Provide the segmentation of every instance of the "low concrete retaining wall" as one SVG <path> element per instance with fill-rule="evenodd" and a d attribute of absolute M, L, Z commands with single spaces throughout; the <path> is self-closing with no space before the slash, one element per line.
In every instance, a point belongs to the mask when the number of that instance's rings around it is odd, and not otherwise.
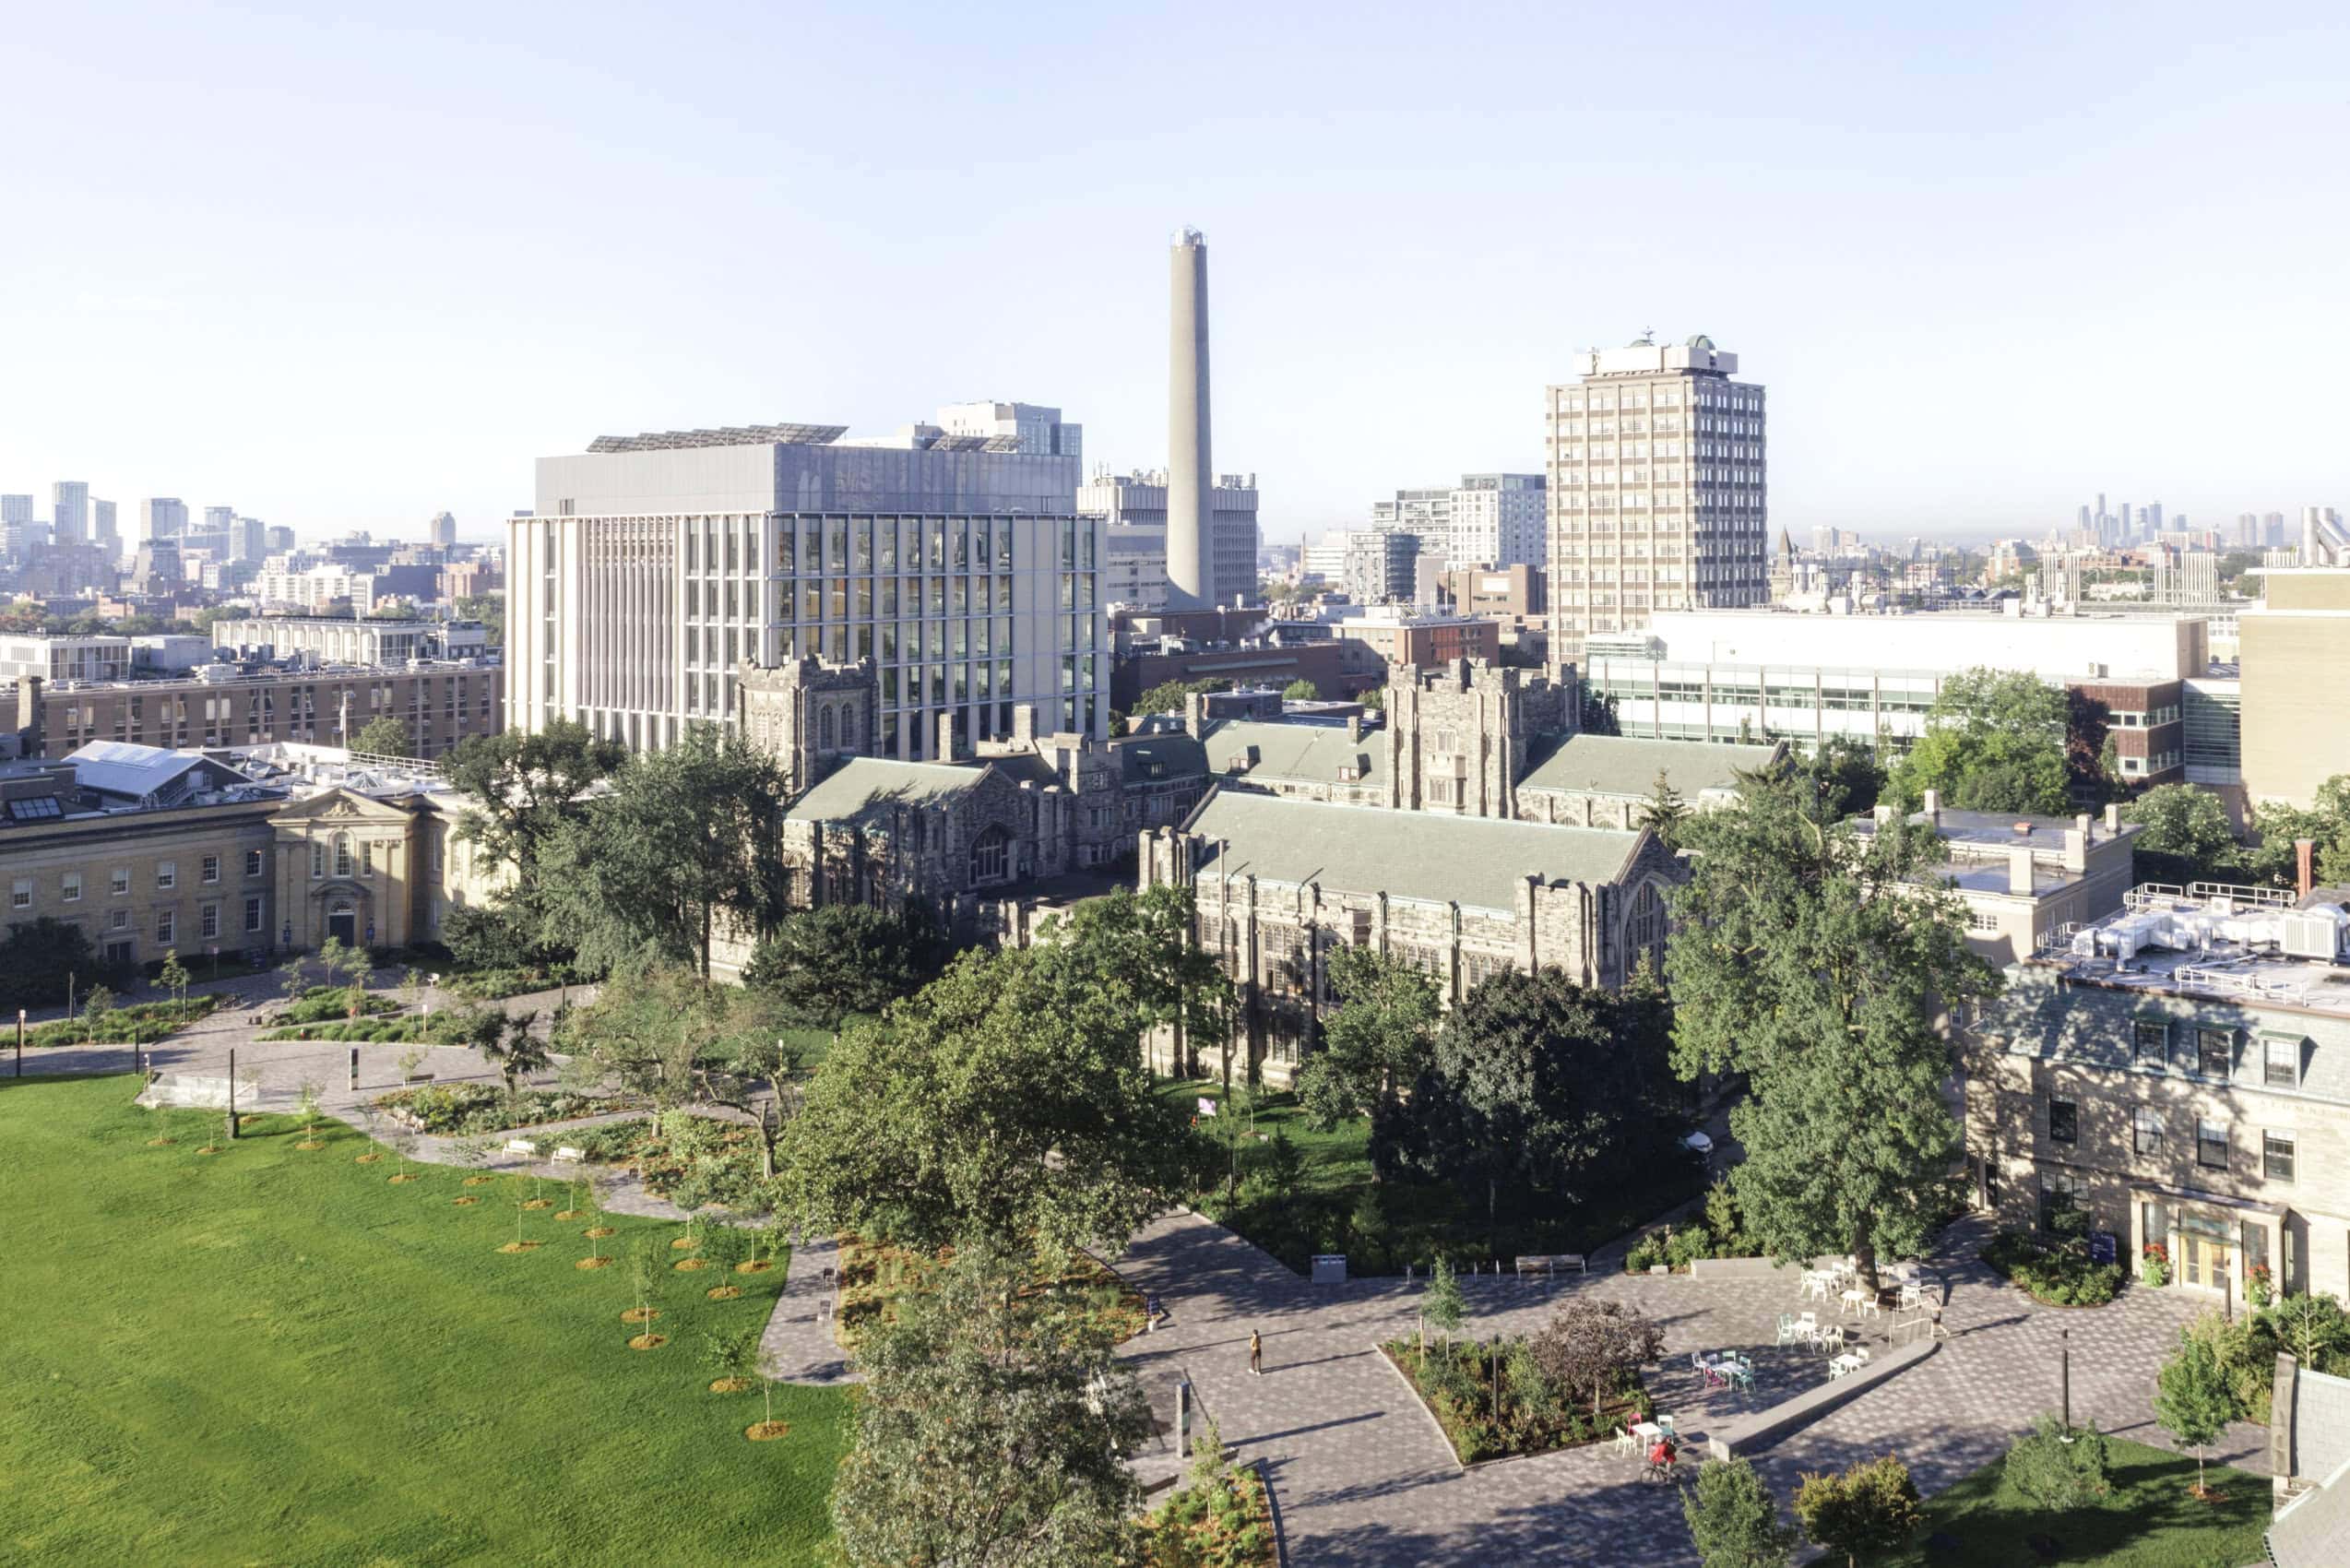
<path fill-rule="evenodd" d="M 1691 1277 L 1699 1279 L 1727 1279 L 1765 1277 L 1782 1273 L 1798 1274 L 1807 1265 L 1797 1264 L 1782 1265 L 1767 1257 L 1693 1259 L 1690 1266 Z M 1821 1260 L 1815 1260 L 1810 1266 L 1821 1266 Z"/>
<path fill-rule="evenodd" d="M 1929 1338 L 1890 1349 L 1856 1371 L 1768 1408 L 1749 1415 L 1708 1433 L 1708 1446 L 1713 1457 L 1726 1460 L 1760 1452 L 1937 1351 L 1940 1342 Z"/>

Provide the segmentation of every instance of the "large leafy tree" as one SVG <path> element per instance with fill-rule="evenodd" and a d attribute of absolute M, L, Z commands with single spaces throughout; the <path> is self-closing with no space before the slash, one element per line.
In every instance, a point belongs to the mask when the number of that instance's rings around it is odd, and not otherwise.
<path fill-rule="evenodd" d="M 1809 1538 L 1831 1554 L 1843 1554 L 1849 1568 L 1856 1568 L 1861 1554 L 1888 1550 L 1908 1540 L 1925 1522 L 1924 1507 L 1910 1473 L 1898 1457 L 1889 1453 L 1878 1458 L 1857 1463 L 1841 1471 L 1804 1475 L 1793 1500 L 1793 1510 Z"/>
<path fill-rule="evenodd" d="M 597 737 L 581 722 L 559 718 L 539 731 L 511 731 L 461 740 L 442 761 L 443 776 L 466 796 L 470 808 L 457 826 L 457 837 L 478 846 L 491 859 L 514 870 L 526 885 L 533 880 L 542 850 L 565 826 L 585 821 L 588 790 L 620 768 L 628 754 L 620 742 Z"/>
<path fill-rule="evenodd" d="M 774 849 L 786 797 L 784 776 L 775 759 L 739 734 L 709 724 L 694 724 L 671 748 L 633 754 L 591 804 L 584 823 L 574 824 L 542 848 L 542 870 L 584 958 L 600 968 L 647 946 L 673 960 L 691 961 L 707 980 L 713 945 L 724 930 L 756 937 L 772 930 L 788 908 L 789 873 Z"/>
<path fill-rule="evenodd" d="M 1825 809 L 1833 815 L 1867 814 L 1876 803 L 1886 780 L 1885 771 L 1878 761 L 1876 750 L 1865 742 L 1846 735 L 1823 736 L 1816 749 L 1797 758 L 1795 770 L 1805 775 L 1822 793 Z"/>
<path fill-rule="evenodd" d="M 1224 1028 L 1232 990 L 1216 954 L 1200 946 L 1194 938 L 1195 892 L 1192 886 L 1160 884 L 1138 895 L 1124 889 L 1079 904 L 1066 921 L 1049 928 L 1065 942 L 1073 960 L 1122 979 L 1139 1011 L 1139 1029 L 1173 1028 L 1178 1062 L 1196 1060 L 1196 1041 Z"/>
<path fill-rule="evenodd" d="M 1492 1218 L 1505 1195 L 1519 1205 L 1539 1194 L 1553 1204 L 1577 1204 L 1615 1173 L 1664 1157 L 1676 1122 L 1668 1015 L 1652 982 L 1620 996 L 1579 986 L 1557 969 L 1534 972 L 1504 971 L 1478 985 L 1446 1018 L 1435 1038 L 1432 1066 L 1395 1116 L 1413 1162 L 1445 1179 L 1482 1185 Z"/>
<path fill-rule="evenodd" d="M 2004 672 L 1980 667 L 1949 677 L 1926 716 L 1926 731 L 1891 772 L 1886 790 L 1911 810 L 1917 808 L 1927 789 L 1936 790 L 1943 805 L 1964 810 L 2060 815 L 2070 811 L 2067 699 L 2064 694 L 2026 672 Z"/>
<path fill-rule="evenodd" d="M 1750 1461 L 1740 1458 L 1700 1467 L 1694 1487 L 1681 1497 L 1684 1517 L 1703 1568 L 1787 1568 L 1799 1538 L 1796 1530 L 1781 1523 L 1774 1499 Z"/>
<path fill-rule="evenodd" d="M 1091 1243 L 1117 1246 L 1202 1171 L 1197 1142 L 1180 1109 L 1156 1093 L 1137 1047 L 1138 1006 L 1127 980 L 1098 969 L 1065 944 L 992 953 L 967 952 L 937 980 L 877 1020 L 852 1027 L 819 1069 L 785 1141 L 782 1175 L 789 1199 L 806 1223 L 858 1229 L 925 1248 L 988 1237 L 1008 1246 L 1059 1253 Z"/>
<path fill-rule="evenodd" d="M 938 970 L 942 945 L 932 921 L 914 911 L 895 915 L 861 905 L 829 904 L 787 916 L 759 947 L 742 975 L 745 984 L 766 992 L 789 1011 L 823 1028 L 835 1029 L 851 1014 L 877 1014 L 890 1003 L 914 992 Z"/>
<path fill-rule="evenodd" d="M 369 721 L 350 742 L 351 749 L 362 753 L 388 757 L 409 757 L 414 755 L 414 743 L 405 722 L 395 716 L 386 713 Z"/>
<path fill-rule="evenodd" d="M 2146 880 L 2185 884 L 2196 880 L 2235 881 L 2243 873 L 2242 861 L 2224 804 L 2214 793 L 2189 785 L 2165 785 L 2152 788 L 2122 809 L 2124 819 L 2145 826 L 2132 844 L 2138 875 Z"/>
<path fill-rule="evenodd" d="M 1643 1364 L 1656 1360 L 1663 1351 L 1664 1325 L 1626 1303 L 1582 1299 L 1568 1301 L 1528 1342 L 1536 1364 L 1551 1382 L 1579 1399 L 1587 1396 L 1596 1417 L 1606 1396 L 1622 1387 Z"/>
<path fill-rule="evenodd" d="M 1938 1009 L 1995 994 L 1999 977 L 1965 946 L 1964 906 L 1931 878 L 1938 841 L 1896 819 L 1865 838 L 1824 811 L 1813 783 L 1798 777 L 1751 784 L 1738 805 L 1706 814 L 1692 824 L 1693 877 L 1672 896 L 1676 921 L 1666 966 L 1674 984 L 1674 1063 L 1682 1075 L 1735 1071 L 1749 1074 L 1752 1095 L 1730 1112 L 1730 1128 L 1748 1153 L 1730 1176 L 1751 1233 L 1782 1260 L 1850 1250 L 1872 1274 L 1879 1253 L 1919 1248 L 1945 1211 L 1947 1177 L 1960 1152 L 1960 1132 L 1941 1096 L 1953 1061 L 1933 1021 Z"/>
<path fill-rule="evenodd" d="M 2255 882 L 2280 886 L 2293 886 L 2297 874 L 2296 840 L 2308 838 L 2315 844 L 2315 875 L 2320 883 L 2332 885 L 2350 885 L 2350 774 L 2331 778 L 2316 790 L 2308 809 L 2279 802 L 2256 807 L 2254 824 L 2260 842 L 2243 855 L 2247 873 Z"/>
<path fill-rule="evenodd" d="M 0 1006 L 29 1007 L 66 1001 L 74 980 L 86 988 L 95 975 L 113 973 L 113 968 L 100 958 L 83 927 L 43 915 L 28 921 L 11 922 L 0 943 Z"/>
<path fill-rule="evenodd" d="M 776 999 L 757 989 L 706 985 L 698 972 L 687 966 L 640 954 L 619 966 L 591 1004 L 564 1013 L 555 1028 L 556 1043 L 576 1057 L 575 1075 L 598 1081 L 614 1081 L 666 1111 L 703 1099 L 730 1102 L 741 1098 L 730 1084 L 723 1091 L 712 1084 L 714 1075 L 762 1076 L 763 1055 L 780 1037 L 789 1019 Z"/>
<path fill-rule="evenodd" d="M 848 1563 L 881 1568 L 1086 1568 L 1118 1560 L 1140 1487 L 1122 1457 L 1150 1433 L 1151 1414 L 1133 1372 L 1112 1354 L 1106 1334 L 1052 1297 L 1024 1292 L 1031 1278 L 1022 1256 L 982 1243 L 963 1248 L 933 1289 L 903 1297 L 896 1319 L 877 1322 L 864 1332 L 856 1356 L 864 1376 L 851 1444 L 834 1484 L 832 1508 L 838 1546 Z"/>
<path fill-rule="evenodd" d="M 1433 1044 L 1442 1012 L 1441 996 L 1433 979 L 1401 960 L 1371 948 L 1348 945 L 1332 950 L 1325 971 L 1337 1004 L 1323 1020 L 1323 1048 L 1308 1061 L 1299 1077 L 1300 1098 L 1315 1125 L 1328 1130 L 1349 1117 L 1392 1111 L 1401 1093 L 1433 1063 Z"/>

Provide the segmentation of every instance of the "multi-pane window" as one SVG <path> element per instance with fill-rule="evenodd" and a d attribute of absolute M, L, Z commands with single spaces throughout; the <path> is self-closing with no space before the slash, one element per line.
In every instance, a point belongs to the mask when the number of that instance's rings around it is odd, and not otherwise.
<path fill-rule="evenodd" d="M 171 889 L 176 886 L 176 862 L 172 861 L 160 861 L 156 865 L 155 885 L 158 889 Z"/>
<path fill-rule="evenodd" d="M 2048 1103 L 2048 1125 L 2051 1142 L 2073 1144 L 2078 1142 L 2078 1102 L 2052 1098 Z"/>
<path fill-rule="evenodd" d="M 216 854 L 208 854 L 202 857 L 201 863 L 201 879 L 204 884 L 217 884 L 220 878 L 220 858 Z"/>
<path fill-rule="evenodd" d="M 2263 1039 L 2264 1085 L 2271 1087 L 2298 1087 L 2300 1063 L 2300 1041 L 2297 1039 L 2271 1036 Z"/>
<path fill-rule="evenodd" d="M 2267 1180 L 2286 1183 L 2294 1182 L 2297 1142 L 2294 1134 L 2271 1132 L 2263 1134 L 2263 1171 Z"/>
<path fill-rule="evenodd" d="M 200 910 L 200 934 L 206 940 L 216 938 L 220 935 L 220 907 L 216 904 L 205 904 Z"/>
<path fill-rule="evenodd" d="M 2159 1157 L 2163 1153 L 2166 1127 L 2163 1113 L 2152 1107 L 2141 1106 L 2134 1109 L 2132 1131 L 2134 1152 L 2140 1155 Z"/>
<path fill-rule="evenodd" d="M 2165 1062 L 2168 1048 L 2168 1025 L 2159 1021 L 2141 1019 L 2133 1022 L 2132 1036 L 2133 1055 L 2138 1062 L 2161 1066 Z"/>
<path fill-rule="evenodd" d="M 175 940 L 175 912 L 168 909 L 157 912 L 156 939 L 160 944 L 169 944 Z"/>
<path fill-rule="evenodd" d="M 2053 1229 L 2058 1217 L 2078 1206 L 2083 1185 L 2082 1180 L 2076 1172 L 2061 1169 L 2047 1169 L 2041 1171 L 2041 1189 L 2039 1196 L 2039 1224 L 2044 1230 Z"/>
<path fill-rule="evenodd" d="M 2197 1160 L 2199 1165 L 2209 1169 L 2226 1170 L 2228 1163 L 2228 1136 L 2226 1124 L 2223 1122 L 2199 1119 L 2196 1123 Z"/>
<path fill-rule="evenodd" d="M 2233 1050 L 2233 1032 L 2227 1029 L 2198 1028 L 2196 1034 L 2198 1074 L 2207 1077 L 2226 1077 L 2230 1071 Z"/>
<path fill-rule="evenodd" d="M 249 877 L 262 875 L 264 868 L 264 852 L 257 849 L 246 850 L 244 854 L 244 875 Z"/>
<path fill-rule="evenodd" d="M 257 932 L 263 930 L 263 900 L 258 897 L 248 897 L 244 901 L 244 931 L 248 932 Z"/>
<path fill-rule="evenodd" d="M 63 874 L 61 881 L 61 898 L 66 902 L 79 901 L 83 895 L 83 877 L 79 872 L 69 872 Z"/>
<path fill-rule="evenodd" d="M 18 878 L 13 882 L 11 895 L 11 909 L 29 909 L 33 906 L 34 884 L 32 878 Z"/>

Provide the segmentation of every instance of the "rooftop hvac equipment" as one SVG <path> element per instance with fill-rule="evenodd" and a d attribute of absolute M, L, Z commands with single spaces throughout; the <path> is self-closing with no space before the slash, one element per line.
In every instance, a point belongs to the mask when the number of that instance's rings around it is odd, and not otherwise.
<path fill-rule="evenodd" d="M 2334 962 L 2342 953 L 2344 927 L 2350 918 L 2337 906 L 2320 906 L 2287 912 L 2283 916 L 2282 949 L 2287 956 Z"/>

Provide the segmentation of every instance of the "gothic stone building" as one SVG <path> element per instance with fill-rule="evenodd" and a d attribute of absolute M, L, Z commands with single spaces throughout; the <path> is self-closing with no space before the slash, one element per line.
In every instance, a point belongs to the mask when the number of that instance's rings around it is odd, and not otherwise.
<path fill-rule="evenodd" d="M 1499 969 L 1557 968 L 1585 986 L 1620 987 L 1645 955 L 1660 962 L 1667 931 L 1665 892 L 1686 876 L 1682 861 L 1650 833 L 1336 805 L 1220 788 L 1179 828 L 1163 828 L 1142 838 L 1138 882 L 1144 889 L 1163 884 L 1193 886 L 1200 942 L 1221 956 L 1243 1002 L 1236 1041 L 1270 1081 L 1288 1084 L 1315 1038 L 1329 1000 L 1326 956 L 1338 944 L 1376 947 L 1436 977 L 1448 1004 Z M 1155 1044 L 1155 1067 L 1173 1071 L 1171 1040 Z"/>

